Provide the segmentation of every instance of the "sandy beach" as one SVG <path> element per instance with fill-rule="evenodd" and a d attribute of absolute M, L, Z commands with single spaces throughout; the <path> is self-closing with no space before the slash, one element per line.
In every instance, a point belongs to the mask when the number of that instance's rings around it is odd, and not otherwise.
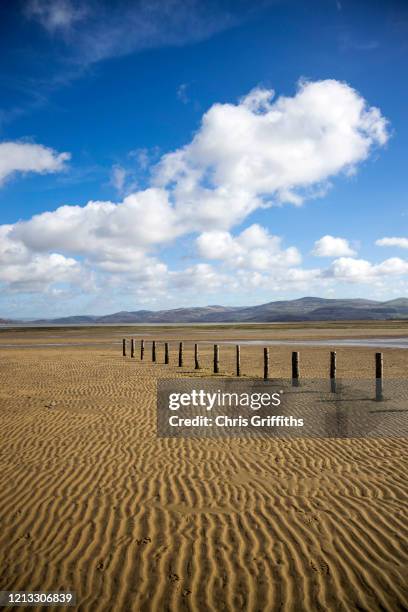
<path fill-rule="evenodd" d="M 75 590 L 80 611 L 231 611 L 404 610 L 408 607 L 407 439 L 307 439 L 287 440 L 231 438 L 219 439 L 159 439 L 156 435 L 156 385 L 158 378 L 211 375 L 212 342 L 226 340 L 331 338 L 337 351 L 339 377 L 374 377 L 374 347 L 336 347 L 335 338 L 408 336 L 407 324 L 374 323 L 366 327 L 358 323 L 326 326 L 291 325 L 202 328 L 138 328 L 4 329 L 0 334 L 0 590 Z M 327 377 L 329 347 L 300 346 L 302 377 Z M 404 349 L 384 349 L 385 378 L 406 377 L 408 354 Z M 291 345 L 270 347 L 271 376 L 289 377 Z M 243 376 L 262 376 L 262 348 L 247 345 L 242 350 Z M 230 377 L 234 371 L 234 346 L 221 345 L 221 374 Z M 121 338 L 136 337 L 136 358 L 121 357 Z M 177 341 L 185 342 L 185 366 L 176 367 Z M 201 371 L 193 370 L 193 344 L 200 341 Z M 158 363 L 150 363 L 150 339 L 158 340 Z M 170 365 L 163 364 L 163 340 L 171 341 Z M 146 338 L 146 359 L 140 362 L 138 339 Z"/>

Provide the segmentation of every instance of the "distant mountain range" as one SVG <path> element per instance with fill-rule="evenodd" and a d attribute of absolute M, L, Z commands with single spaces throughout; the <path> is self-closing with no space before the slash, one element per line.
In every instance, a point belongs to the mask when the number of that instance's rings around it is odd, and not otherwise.
<path fill-rule="evenodd" d="M 123 311 L 112 314 L 100 316 L 73 316 L 51 319 L 44 319 L 34 320 L 26 323 L 42 325 L 48 324 L 73 325 L 112 324 L 153 323 L 220 323 L 225 322 L 236 323 L 249 322 L 253 323 L 272 322 L 368 320 L 379 320 L 408 319 L 408 298 L 401 298 L 383 302 L 361 299 L 328 299 L 313 297 L 305 297 L 297 300 L 276 301 L 256 306 L 246 307 L 227 307 L 215 305 L 204 307 L 181 308 L 168 310 L 154 311 L 145 310 L 131 311 Z M 0 324 L 21 323 L 23 322 L 0 319 Z"/>

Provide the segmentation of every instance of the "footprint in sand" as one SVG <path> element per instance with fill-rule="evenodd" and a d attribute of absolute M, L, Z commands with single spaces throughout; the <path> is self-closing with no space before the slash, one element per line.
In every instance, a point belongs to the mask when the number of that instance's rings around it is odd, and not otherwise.
<path fill-rule="evenodd" d="M 175 573 L 170 573 L 169 576 L 169 580 L 174 583 L 179 581 L 180 580 L 179 576 Z"/>
<path fill-rule="evenodd" d="M 149 537 L 145 537 L 141 539 L 136 539 L 136 544 L 138 545 L 145 544 L 149 544 L 147 543 L 151 542 L 151 538 Z"/>
<path fill-rule="evenodd" d="M 330 573 L 330 568 L 328 564 L 322 559 L 319 559 L 315 560 L 311 560 L 310 563 L 312 570 L 320 574 L 329 575 Z"/>

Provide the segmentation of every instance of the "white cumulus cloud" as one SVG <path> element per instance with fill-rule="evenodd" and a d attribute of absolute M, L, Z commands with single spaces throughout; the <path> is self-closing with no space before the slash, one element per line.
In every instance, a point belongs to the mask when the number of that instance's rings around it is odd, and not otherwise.
<path fill-rule="evenodd" d="M 197 239 L 197 245 L 199 254 L 206 259 L 221 260 L 227 263 L 230 267 L 259 270 L 267 270 L 277 266 L 282 267 L 289 267 L 299 264 L 301 260 L 301 255 L 295 247 L 290 247 L 286 249 L 281 248 L 282 239 L 277 236 L 270 235 L 266 229 L 257 224 L 253 224 L 241 232 L 238 236 L 234 237 L 228 232 L 218 230 L 202 233 Z"/>
<path fill-rule="evenodd" d="M 21 292 L 42 292 L 50 288 L 53 284 L 68 283 L 81 284 L 83 279 L 80 264 L 74 258 L 66 257 L 59 253 L 52 252 L 48 253 L 33 253 L 22 243 L 11 238 L 13 225 L 1 225 L 0 230 L 0 285 L 12 291 Z"/>
<path fill-rule="evenodd" d="M 408 238 L 400 237 L 385 237 L 377 240 L 375 244 L 378 246 L 385 247 L 396 247 L 406 249 L 408 249 Z"/>
<path fill-rule="evenodd" d="M 332 80 L 301 83 L 294 97 L 280 97 L 275 100 L 272 90 L 255 89 L 236 104 L 214 104 L 204 115 L 196 135 L 186 146 L 164 156 L 156 166 L 149 186 L 143 190 L 134 189 L 119 202 L 92 201 L 84 206 L 66 205 L 9 226 L 0 226 L 0 284 L 15 287 L 26 280 L 38 278 L 38 287 L 72 282 L 79 269 L 105 285 L 127 293 L 134 287 L 143 294 L 144 286 L 153 294 L 168 295 L 179 285 L 217 291 L 221 287 L 232 290 L 263 288 L 268 291 L 281 291 L 284 286 L 309 288 L 315 283 L 328 283 L 337 277 L 351 281 L 386 274 L 405 274 L 405 263 L 401 260 L 387 260 L 378 266 L 350 257 L 355 253 L 345 239 L 325 235 L 314 248 L 338 258 L 327 271 L 302 269 L 300 252 L 294 247 L 284 248 L 281 239 L 255 223 L 234 236 L 231 229 L 259 208 L 286 202 L 298 203 L 321 192 L 334 176 L 353 170 L 368 157 L 374 147 L 384 145 L 388 138 L 387 123 L 378 109 L 369 107 L 363 98 L 347 84 Z M 38 145 L 3 143 L 0 147 L 0 181 L 15 171 L 53 172 L 61 169 L 68 156 Z M 172 270 L 160 258 L 160 251 L 183 237 L 195 238 L 199 255 L 206 260 L 183 269 Z M 128 193 L 126 169 L 117 167 L 111 179 L 118 189 Z"/>
<path fill-rule="evenodd" d="M 108 202 L 90 202 L 85 206 L 62 206 L 54 211 L 35 215 L 30 221 L 15 223 L 11 235 L 14 240 L 19 241 L 33 251 L 46 251 L 55 249 L 75 255 L 82 255 L 98 261 L 133 259 L 153 245 L 164 243 L 177 236 L 182 231 L 178 228 L 173 210 L 169 204 L 167 191 L 152 188 L 129 195 L 119 204 Z"/>
<path fill-rule="evenodd" d="M 258 207 L 271 201 L 299 203 L 320 189 L 336 174 L 355 171 L 357 164 L 366 159 L 374 146 L 383 146 L 388 139 L 387 122 L 377 108 L 369 107 L 361 96 L 347 84 L 333 80 L 302 82 L 294 97 L 278 97 L 275 102 L 273 90 L 255 89 L 237 104 L 214 104 L 203 117 L 201 126 L 190 144 L 163 157 L 156 173 L 157 184 L 171 189 L 175 203 L 186 217 L 194 215 L 194 220 L 226 228 L 238 222 Z"/>
<path fill-rule="evenodd" d="M 32 172 L 41 174 L 58 172 L 64 169 L 65 162 L 70 159 L 70 154 L 66 153 L 58 153 L 52 149 L 42 145 L 18 142 L 6 141 L 0 143 L 0 185 L 11 175 L 17 172 L 25 173 Z"/>
<path fill-rule="evenodd" d="M 324 272 L 323 276 L 327 278 L 333 278 L 345 281 L 359 283 L 366 283 L 391 276 L 399 276 L 408 274 L 408 261 L 398 258 L 390 258 L 378 264 L 373 264 L 365 259 L 357 259 L 350 257 L 341 257 L 333 262 L 331 266 Z"/>
<path fill-rule="evenodd" d="M 312 254 L 318 257 L 333 257 L 352 256 L 356 254 L 356 253 L 351 247 L 347 239 L 325 235 L 314 243 Z"/>

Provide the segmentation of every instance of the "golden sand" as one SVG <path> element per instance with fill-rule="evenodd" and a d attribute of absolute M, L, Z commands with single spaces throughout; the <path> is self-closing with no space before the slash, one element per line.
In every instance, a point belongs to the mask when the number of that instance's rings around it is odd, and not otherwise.
<path fill-rule="evenodd" d="M 163 365 L 162 343 L 158 344 L 158 364 L 151 364 L 148 342 L 145 361 L 141 364 L 137 345 L 136 359 L 121 357 L 122 329 L 4 331 L 0 336 L 0 590 L 76 590 L 80 611 L 226 611 L 405 610 L 408 606 L 407 448 L 405 439 L 306 440 L 248 439 L 157 439 L 155 429 L 156 380 L 160 377 L 197 375 L 193 369 L 193 344 L 195 340 L 245 337 L 291 337 L 295 333 L 284 327 L 272 330 L 156 330 L 153 337 L 172 340 L 170 366 Z M 338 376 L 373 376 L 373 348 L 338 348 Z M 327 376 L 329 347 L 301 347 L 301 374 L 308 377 Z M 383 330 L 297 330 L 295 337 L 402 334 L 383 324 Z M 383 350 L 387 377 L 406 376 L 408 362 L 405 350 Z M 245 375 L 262 375 L 262 347 L 242 347 L 242 370 Z M 271 374 L 289 377 L 291 346 L 271 347 Z M 232 375 L 234 367 L 234 347 L 221 347 L 221 372 Z M 210 373 L 212 345 L 200 345 L 202 376 Z M 176 339 L 186 341 L 185 367 L 176 367 Z M 37 346 L 50 342 L 74 343 L 70 346 Z M 21 344 L 20 348 L 7 348 L 5 344 Z"/>

